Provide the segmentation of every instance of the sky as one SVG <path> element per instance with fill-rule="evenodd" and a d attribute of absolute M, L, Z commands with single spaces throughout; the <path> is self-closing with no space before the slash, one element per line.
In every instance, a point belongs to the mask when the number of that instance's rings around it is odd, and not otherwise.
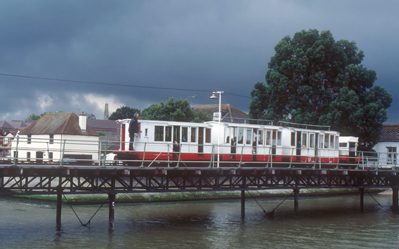
<path fill-rule="evenodd" d="M 100 0 L 71 0 L 65 1 L 43 0 L 0 0 L 0 99 L 0 121 L 22 120 L 33 114 L 57 111 L 94 114 L 99 119 L 103 119 L 105 103 L 109 105 L 110 114 L 121 106 L 143 109 L 173 97 L 177 99 L 188 99 L 193 106 L 203 104 L 218 104 L 218 100 L 210 99 L 213 91 L 223 91 L 221 104 L 230 104 L 244 111 L 249 112 L 250 93 L 256 82 L 264 82 L 270 59 L 275 53 L 274 48 L 280 40 L 302 30 L 316 29 L 320 31 L 330 30 L 336 41 L 343 39 L 356 42 L 358 48 L 364 52 L 363 66 L 376 71 L 378 80 L 374 83 L 383 87 L 393 95 L 392 105 L 388 110 L 388 123 L 399 123 L 399 100 L 396 94 L 399 89 L 399 31 L 398 0 L 297 0 L 253 0 L 249 1 L 225 0 L 120 0 L 116 1 Z"/>

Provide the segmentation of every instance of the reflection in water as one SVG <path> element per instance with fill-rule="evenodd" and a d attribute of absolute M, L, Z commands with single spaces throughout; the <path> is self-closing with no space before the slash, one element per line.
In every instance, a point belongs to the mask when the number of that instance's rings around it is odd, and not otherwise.
<path fill-rule="evenodd" d="M 382 208 L 371 198 L 365 197 L 365 212 L 359 212 L 359 196 L 345 196 L 310 198 L 299 197 L 299 215 L 295 218 L 292 197 L 282 204 L 276 211 L 273 219 L 266 218 L 263 211 L 251 198 L 246 201 L 246 218 L 242 220 L 240 214 L 240 201 L 165 203 L 133 204 L 116 204 L 115 213 L 115 231 L 108 231 L 108 208 L 102 208 L 91 222 L 91 227 L 83 227 L 69 208 L 64 206 L 62 212 L 62 230 L 56 231 L 55 225 L 55 204 L 31 203 L 16 200 L 0 199 L 0 207 L 3 214 L 0 220 L 0 238 L 3 247 L 16 248 L 38 247 L 47 248 L 84 248 L 204 248 L 354 248 L 398 248 L 399 216 L 390 212 L 391 196 L 378 195 L 374 197 L 382 204 Z M 75 209 L 83 221 L 89 219 L 98 207 L 94 206 L 76 206 Z M 282 198 L 258 199 L 260 205 L 267 211 L 271 211 L 281 202 Z"/>

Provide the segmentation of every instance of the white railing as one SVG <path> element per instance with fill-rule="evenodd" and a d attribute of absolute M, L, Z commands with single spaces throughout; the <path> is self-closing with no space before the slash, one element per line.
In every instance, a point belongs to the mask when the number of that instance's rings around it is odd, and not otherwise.
<path fill-rule="evenodd" d="M 55 165 L 74 164 L 81 164 L 102 166 L 109 165 L 122 165 L 129 164 L 143 166 L 165 165 L 170 166 L 184 166 L 190 164 L 200 163 L 209 167 L 216 167 L 218 152 L 220 156 L 220 166 L 240 166 L 275 167 L 297 167 L 320 168 L 325 167 L 366 169 L 371 168 L 379 169 L 388 168 L 396 168 L 398 164 L 397 159 L 398 153 L 357 152 L 355 156 L 347 156 L 341 155 L 341 161 L 338 157 L 339 151 L 335 149 L 307 149 L 301 148 L 301 155 L 297 155 L 298 148 L 284 148 L 280 146 L 255 146 L 240 144 L 235 146 L 229 145 L 220 145 L 219 150 L 217 145 L 207 144 L 202 145 L 186 143 L 177 144 L 160 142 L 150 143 L 134 142 L 134 148 L 142 154 L 144 158 L 136 159 L 131 158 L 122 159 L 112 152 L 117 151 L 122 153 L 135 154 L 119 150 L 120 142 L 115 140 L 98 140 L 59 139 L 16 137 L 12 142 L 12 146 L 8 144 L 0 145 L 0 163 L 23 164 L 51 164 Z M 186 153 L 197 154 L 202 146 L 203 159 L 187 160 Z"/>

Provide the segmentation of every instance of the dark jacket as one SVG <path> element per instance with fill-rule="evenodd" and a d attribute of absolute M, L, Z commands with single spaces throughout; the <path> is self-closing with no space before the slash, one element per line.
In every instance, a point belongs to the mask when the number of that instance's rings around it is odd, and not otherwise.
<path fill-rule="evenodd" d="M 138 133 L 139 131 L 138 124 L 138 120 L 136 118 L 132 118 L 129 125 L 129 133 L 131 137 L 134 133 Z"/>

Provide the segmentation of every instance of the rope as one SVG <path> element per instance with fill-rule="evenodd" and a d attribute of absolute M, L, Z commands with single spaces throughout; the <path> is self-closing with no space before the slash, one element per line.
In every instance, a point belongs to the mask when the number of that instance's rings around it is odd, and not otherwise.
<path fill-rule="evenodd" d="M 70 203 L 69 205 L 77 218 L 82 226 L 83 226 L 87 227 L 88 223 L 89 225 L 91 221 L 98 212 L 108 200 L 110 198 L 107 198 L 104 203 L 101 204 L 101 205 L 92 216 L 88 221 L 88 222 L 84 224 L 79 217 L 74 209 Z M 63 195 L 66 200 L 68 204 L 68 202 L 69 202 L 64 193 Z"/>
<path fill-rule="evenodd" d="M 274 211 L 287 199 L 290 195 L 294 193 L 294 191 L 292 192 L 281 202 L 270 212 L 266 213 L 266 215 L 270 217 L 274 215 Z"/>
<path fill-rule="evenodd" d="M 260 207 L 263 211 L 265 214 L 266 212 L 266 211 L 260 204 L 252 194 L 247 190 L 247 192 L 255 201 Z"/>
<path fill-rule="evenodd" d="M 85 226 L 82 222 L 77 214 L 73 208 L 72 205 L 69 204 L 69 205 L 77 218 L 83 227 L 84 226 Z M 68 202 L 69 202 L 64 193 L 63 195 L 66 200 L 68 204 Z"/>
<path fill-rule="evenodd" d="M 381 207 L 384 207 L 372 196 L 369 192 L 367 193 L 371 196 L 369 197 L 372 197 L 377 204 Z"/>

